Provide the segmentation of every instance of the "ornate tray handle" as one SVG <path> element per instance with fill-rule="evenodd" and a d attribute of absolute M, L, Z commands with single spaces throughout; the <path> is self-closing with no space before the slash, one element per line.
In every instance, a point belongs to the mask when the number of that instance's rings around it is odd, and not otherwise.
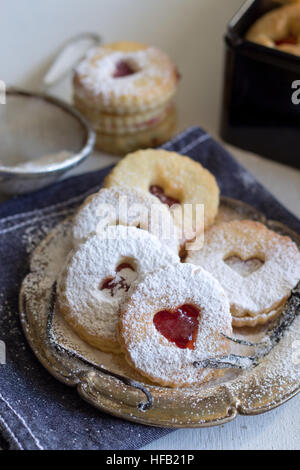
<path fill-rule="evenodd" d="M 53 333 L 53 320 L 57 294 L 56 289 L 57 286 L 55 281 L 51 289 L 47 322 L 47 330 L 46 335 L 48 344 L 52 350 L 54 349 L 56 353 L 60 354 L 62 356 L 66 356 L 69 358 L 73 358 L 84 364 L 92 367 L 98 371 L 104 374 L 117 379 L 126 385 L 141 391 L 145 394 L 147 401 L 138 403 L 137 407 L 139 411 L 145 412 L 152 408 L 153 404 L 153 398 L 149 390 L 142 384 L 138 382 L 118 374 L 112 372 L 90 361 L 82 356 L 76 352 L 68 349 L 60 345 L 56 342 L 55 337 Z"/>

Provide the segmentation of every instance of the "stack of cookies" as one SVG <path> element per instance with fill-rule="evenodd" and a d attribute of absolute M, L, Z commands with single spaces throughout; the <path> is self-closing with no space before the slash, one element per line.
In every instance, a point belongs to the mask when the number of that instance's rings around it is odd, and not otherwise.
<path fill-rule="evenodd" d="M 175 66 L 167 55 L 158 49 L 133 42 L 120 42 L 91 50 L 77 68 L 74 77 L 74 102 L 79 111 L 92 123 L 97 135 L 97 148 L 106 152 L 116 154 L 124 154 L 139 148 L 156 147 L 168 140 L 174 133 L 176 125 L 176 114 L 173 102 L 179 79 L 179 74 Z"/>

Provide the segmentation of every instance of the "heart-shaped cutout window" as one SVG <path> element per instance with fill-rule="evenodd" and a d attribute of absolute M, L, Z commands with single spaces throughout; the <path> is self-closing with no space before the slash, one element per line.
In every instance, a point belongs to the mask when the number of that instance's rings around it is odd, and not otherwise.
<path fill-rule="evenodd" d="M 194 349 L 198 330 L 200 310 L 195 306 L 186 304 L 174 310 L 164 310 L 157 313 L 154 317 L 153 321 L 157 331 L 170 341 L 176 344 L 176 346 L 182 349 Z"/>
<path fill-rule="evenodd" d="M 247 260 L 243 260 L 238 256 L 231 256 L 223 260 L 224 261 L 228 267 L 229 266 L 232 270 L 236 271 L 239 275 L 243 277 L 247 277 L 262 267 L 264 263 L 265 262 L 258 258 L 251 258 Z"/>

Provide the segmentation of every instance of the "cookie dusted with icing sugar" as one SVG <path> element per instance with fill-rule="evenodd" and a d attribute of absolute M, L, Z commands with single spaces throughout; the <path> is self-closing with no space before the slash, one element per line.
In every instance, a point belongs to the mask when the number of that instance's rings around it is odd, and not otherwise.
<path fill-rule="evenodd" d="M 178 264 L 173 266 L 168 266 L 147 275 L 135 286 L 121 312 L 120 317 L 120 340 L 128 362 L 143 375 L 158 384 L 172 387 L 198 385 L 220 375 L 219 371 L 198 369 L 193 366 L 193 362 L 224 355 L 229 351 L 229 342 L 222 334 L 230 336 L 232 332 L 230 311 L 228 299 L 217 280 L 210 274 L 201 268 L 188 264 Z"/>
<path fill-rule="evenodd" d="M 214 226 L 205 234 L 205 243 L 202 250 L 190 251 L 186 261 L 203 267 L 211 273 L 220 283 L 229 297 L 233 319 L 233 325 L 237 327 L 254 326 L 266 323 L 279 315 L 282 307 L 291 294 L 291 290 L 296 286 L 300 279 L 300 253 L 295 243 L 288 237 L 280 235 L 268 229 L 262 223 L 246 220 L 244 221 L 235 221 Z M 242 264 L 244 268 L 237 270 L 237 264 Z"/>
<path fill-rule="evenodd" d="M 157 237 L 164 244 L 178 255 L 179 247 L 178 233 L 176 229 L 170 212 L 167 207 L 158 201 L 155 197 L 140 190 L 123 186 L 125 187 L 114 187 L 107 189 L 103 189 L 99 192 L 88 197 L 84 203 L 79 209 L 73 221 L 73 243 L 76 247 L 90 236 L 101 232 L 111 225 L 116 225 L 133 226 L 148 231 Z"/>
<path fill-rule="evenodd" d="M 95 108 L 104 112 L 118 115 L 123 114 L 136 114 L 145 112 L 151 109 L 158 108 L 167 103 L 172 99 L 176 91 L 179 78 L 178 72 L 174 64 L 165 53 L 156 48 L 133 42 L 124 41 L 107 45 L 91 50 L 76 69 L 74 79 L 74 94 L 90 107 Z"/>
<path fill-rule="evenodd" d="M 161 243 L 154 235 L 134 227 L 114 226 L 103 232 L 102 236 L 96 235 L 90 238 L 75 251 L 70 254 L 58 284 L 58 305 L 61 312 L 67 322 L 76 333 L 85 341 L 91 345 L 103 351 L 119 353 L 120 348 L 117 336 L 117 329 L 120 306 L 130 292 L 131 285 L 146 273 L 169 264 L 179 263 L 179 257 Z"/>
<path fill-rule="evenodd" d="M 180 213 L 186 213 L 187 228 L 192 227 L 192 231 L 183 226 L 182 220 L 177 217 L 178 212 L 174 210 L 174 219 L 181 233 L 182 242 L 192 239 L 205 228 L 212 224 L 218 212 L 220 193 L 215 177 L 199 163 L 187 157 L 176 153 L 163 150 L 148 150 L 138 151 L 128 155 L 117 164 L 105 180 L 105 187 L 128 185 L 152 194 L 168 206 L 179 205 Z M 204 205 L 204 218 L 197 216 L 197 207 Z M 192 209 L 191 213 L 187 212 L 188 204 Z"/>

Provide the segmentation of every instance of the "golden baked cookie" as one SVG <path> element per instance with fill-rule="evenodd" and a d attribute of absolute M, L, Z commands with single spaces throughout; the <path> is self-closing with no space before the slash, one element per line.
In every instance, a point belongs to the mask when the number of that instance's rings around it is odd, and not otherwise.
<path fill-rule="evenodd" d="M 185 156 L 163 150 L 148 150 L 138 151 L 128 155 L 116 165 L 110 174 L 106 177 L 104 185 L 107 187 L 128 185 L 156 195 L 161 201 L 171 206 L 175 204 L 179 209 L 174 211 L 175 220 L 181 232 L 181 241 L 191 240 L 205 228 L 212 224 L 218 211 L 220 192 L 214 176 L 199 163 Z M 204 217 L 199 217 L 198 210 L 200 205 L 204 205 Z M 186 215 L 184 227 L 182 220 L 177 216 L 181 213 Z"/>
<path fill-rule="evenodd" d="M 164 120 L 157 125 L 151 126 L 147 129 L 134 133 L 122 135 L 113 135 L 104 133 L 96 132 L 96 148 L 107 153 L 124 156 L 123 155 L 136 150 L 136 149 L 140 149 L 152 147 L 158 147 L 174 136 L 176 130 L 177 118 L 175 108 L 172 106 L 169 110 Z"/>
<path fill-rule="evenodd" d="M 231 318 L 228 300 L 219 283 L 207 272 L 201 268 L 187 264 L 178 264 L 173 266 L 168 266 L 147 275 L 135 286 L 120 313 L 120 339 L 127 361 L 140 373 L 152 381 L 161 385 L 173 387 L 191 386 L 195 384 L 199 385 L 220 375 L 220 371 L 208 369 L 199 369 L 194 366 L 194 362 L 225 355 L 229 349 L 229 341 L 223 335 L 232 336 Z"/>
<path fill-rule="evenodd" d="M 89 107 L 96 108 L 106 113 L 117 114 L 136 114 L 160 107 L 170 101 L 175 94 L 179 78 L 178 72 L 174 64 L 166 54 L 158 49 L 134 42 L 118 42 L 91 50 L 76 69 L 74 77 L 74 94 Z"/>
<path fill-rule="evenodd" d="M 205 233 L 205 243 L 202 250 L 189 251 L 186 261 L 202 267 L 211 273 L 220 283 L 229 297 L 230 306 L 233 319 L 233 325 L 237 327 L 248 326 L 255 326 L 259 324 L 264 324 L 279 315 L 283 305 L 300 279 L 300 253 L 295 243 L 288 237 L 280 235 L 268 229 L 262 223 L 247 220 L 243 221 L 234 221 L 213 226 Z M 238 264 L 243 265 L 238 270 Z"/>
<path fill-rule="evenodd" d="M 253 42 L 272 48 L 273 48 L 296 55 L 300 55 L 300 3 L 298 2 L 290 5 L 286 5 L 275 9 L 262 16 L 250 29 L 246 35 L 246 39 Z"/>
<path fill-rule="evenodd" d="M 77 109 L 92 123 L 94 128 L 97 132 L 112 135 L 124 135 L 137 133 L 158 125 L 171 113 L 173 105 L 169 103 L 166 105 L 140 113 L 135 114 L 119 115 L 104 113 L 96 108 L 89 107 L 85 102 L 76 96 L 74 98 L 74 103 Z"/>
<path fill-rule="evenodd" d="M 109 227 L 102 234 L 92 236 L 69 255 L 58 284 L 58 307 L 68 324 L 82 339 L 95 348 L 108 352 L 120 353 L 117 330 L 120 307 L 130 293 L 131 285 L 145 274 L 168 264 L 179 262 L 179 257 L 160 242 L 155 236 L 144 230 L 140 230 L 135 227 L 126 227 L 121 225 Z"/>

